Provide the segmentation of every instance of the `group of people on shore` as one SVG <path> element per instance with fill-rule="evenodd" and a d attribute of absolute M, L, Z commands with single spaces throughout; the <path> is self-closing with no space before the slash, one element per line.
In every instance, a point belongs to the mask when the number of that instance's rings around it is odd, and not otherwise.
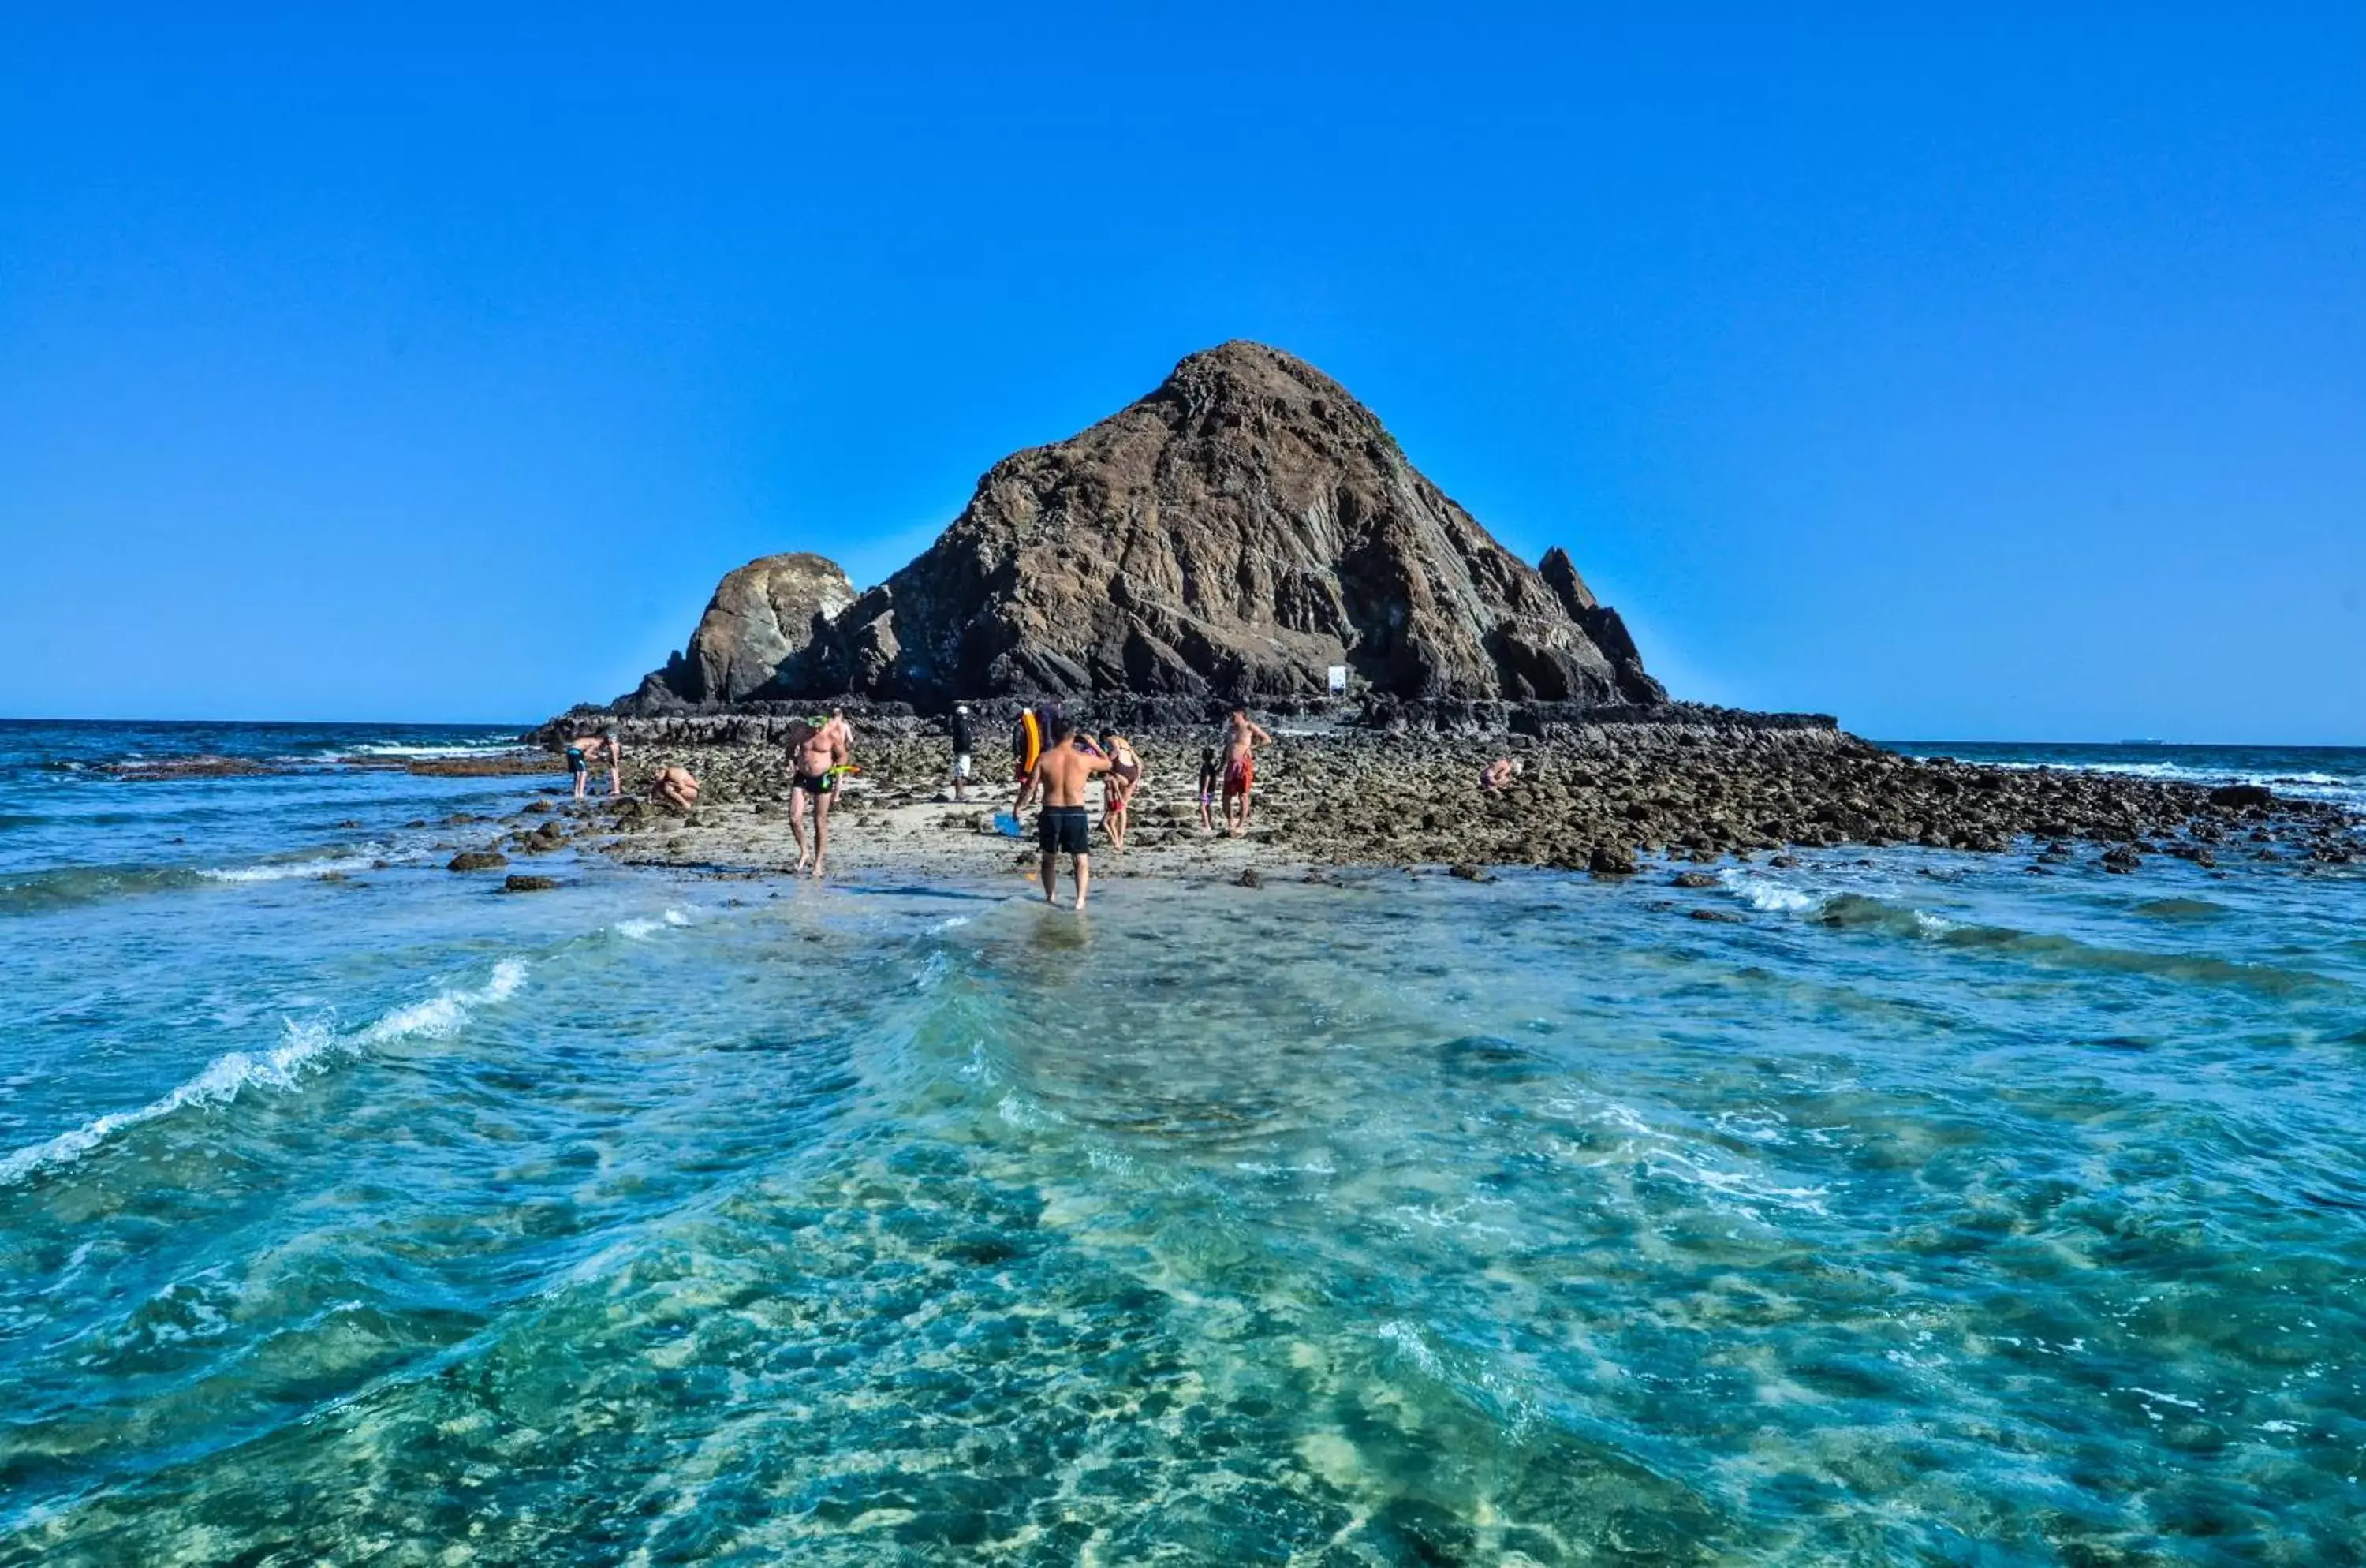
<path fill-rule="evenodd" d="M 566 741 L 565 755 L 571 780 L 574 799 L 586 800 L 590 774 L 603 761 L 608 775 L 610 798 L 621 795 L 622 743 L 617 727 L 611 722 L 599 735 L 579 735 Z M 652 800 L 685 812 L 694 808 L 700 790 L 696 780 L 689 770 L 673 764 L 659 768 L 649 780 L 648 793 Z"/>
<path fill-rule="evenodd" d="M 1047 904 L 1056 900 L 1058 856 L 1068 855 L 1076 888 L 1075 908 L 1085 908 L 1089 893 L 1091 829 L 1083 795 L 1096 776 L 1103 778 L 1103 828 L 1114 850 L 1123 850 L 1133 801 L 1147 778 L 1140 754 L 1124 737 L 1107 728 L 1096 739 L 1082 732 L 1062 708 L 1052 705 L 1044 714 L 1023 708 L 1013 730 L 1012 744 L 1018 793 L 1011 810 L 1012 819 L 1041 791 L 1037 829 L 1042 888 Z M 1255 774 L 1254 749 L 1271 742 L 1272 737 L 1236 707 L 1226 721 L 1221 763 L 1216 746 L 1203 749 L 1198 784 L 1202 829 L 1214 832 L 1220 791 L 1225 830 L 1234 838 L 1245 834 L 1249 826 Z M 965 708 L 956 711 L 954 771 L 957 799 L 970 770 Z"/>
<path fill-rule="evenodd" d="M 1055 901 L 1058 855 L 1070 857 L 1077 909 L 1085 908 L 1089 890 L 1092 829 L 1084 798 L 1092 779 L 1102 778 L 1102 828 L 1114 850 L 1123 851 L 1133 801 L 1148 776 L 1140 754 L 1126 738 L 1105 727 L 1096 738 L 1083 732 L 1060 705 L 1048 705 L 1043 712 L 1023 707 L 1011 733 L 1017 796 L 1008 813 L 1015 834 L 1018 814 L 1041 796 L 1037 827 L 1041 879 L 1046 902 Z M 800 854 L 794 874 L 825 875 L 830 808 L 844 777 L 858 771 L 852 762 L 853 733 L 841 707 L 832 709 L 826 720 L 793 725 L 783 749 L 791 784 L 791 829 Z M 1223 830 L 1234 838 L 1246 834 L 1252 812 L 1256 748 L 1272 743 L 1271 735 L 1235 707 L 1227 719 L 1221 746 L 1203 748 L 1198 780 L 1201 829 L 1216 832 L 1220 807 Z M 604 759 L 613 797 L 621 791 L 622 746 L 617 728 L 611 723 L 599 734 L 574 737 L 564 747 L 576 799 L 586 799 L 589 773 Z M 967 705 L 957 705 L 951 719 L 952 797 L 964 802 L 975 770 L 975 734 Z M 700 785 L 687 768 L 668 764 L 651 775 L 649 798 L 686 813 L 696 806 Z"/>

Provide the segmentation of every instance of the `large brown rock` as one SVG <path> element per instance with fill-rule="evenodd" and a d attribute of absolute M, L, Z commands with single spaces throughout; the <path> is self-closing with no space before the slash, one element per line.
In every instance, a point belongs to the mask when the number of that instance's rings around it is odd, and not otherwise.
<path fill-rule="evenodd" d="M 772 685 L 782 667 L 812 643 L 817 628 L 854 603 L 856 592 L 842 569 L 820 555 L 799 552 L 763 557 L 731 571 L 719 583 L 687 646 L 657 678 L 676 695 L 689 702 L 736 702 Z"/>
<path fill-rule="evenodd" d="M 1574 596 L 1503 549 L 1473 518 L 1412 467 L 1378 419 L 1335 381 L 1299 359 L 1261 344 L 1237 341 L 1189 357 L 1150 395 L 1069 440 L 1008 457 L 986 473 L 963 513 L 924 554 L 851 607 L 780 673 L 779 695 L 856 694 L 934 706 L 959 695 L 1307 696 L 1324 692 L 1329 666 L 1346 665 L 1367 686 L 1403 697 L 1662 702 L 1613 611 L 1598 606 L 1560 555 Z"/>

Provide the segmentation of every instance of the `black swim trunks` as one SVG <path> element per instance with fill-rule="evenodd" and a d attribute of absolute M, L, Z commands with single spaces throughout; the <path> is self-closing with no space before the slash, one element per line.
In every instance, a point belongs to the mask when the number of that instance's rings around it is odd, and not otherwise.
<path fill-rule="evenodd" d="M 1079 855 L 1089 853 L 1091 825 L 1084 807 L 1043 807 L 1039 817 L 1039 844 L 1043 853 Z"/>
<path fill-rule="evenodd" d="M 797 773 L 793 779 L 793 788 L 818 796 L 833 790 L 835 784 L 835 773 L 826 772 L 818 775 Z"/>

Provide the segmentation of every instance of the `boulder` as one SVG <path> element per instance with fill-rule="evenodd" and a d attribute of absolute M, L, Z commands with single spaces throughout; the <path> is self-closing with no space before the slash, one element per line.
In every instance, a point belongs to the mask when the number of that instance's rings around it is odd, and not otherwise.
<path fill-rule="evenodd" d="M 514 894 L 554 889 L 558 886 L 557 880 L 549 876 L 513 874 L 506 878 L 501 891 L 510 894 Z"/>
<path fill-rule="evenodd" d="M 727 574 L 718 584 L 686 648 L 651 678 L 686 703 L 738 702 L 765 691 L 787 663 L 813 641 L 817 628 L 854 603 L 858 596 L 842 569 L 817 554 L 794 552 L 760 558 Z"/>
<path fill-rule="evenodd" d="M 447 863 L 447 871 L 461 872 L 500 869 L 511 863 L 506 856 L 496 851 L 463 852 L 455 855 Z"/>

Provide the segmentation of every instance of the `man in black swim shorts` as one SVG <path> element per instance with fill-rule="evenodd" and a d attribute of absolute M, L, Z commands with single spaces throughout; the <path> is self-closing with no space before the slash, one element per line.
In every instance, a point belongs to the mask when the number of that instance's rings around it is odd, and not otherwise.
<path fill-rule="evenodd" d="M 1043 803 L 1039 818 L 1040 876 L 1047 904 L 1054 901 L 1057 880 L 1056 856 L 1064 853 L 1071 856 L 1076 887 L 1075 908 L 1085 908 L 1089 886 L 1090 819 L 1085 807 L 1085 790 L 1092 776 L 1110 771 L 1110 760 L 1098 751 L 1082 749 L 1076 743 L 1075 724 L 1063 714 L 1053 719 L 1050 738 L 1031 777 L 1042 788 Z"/>

